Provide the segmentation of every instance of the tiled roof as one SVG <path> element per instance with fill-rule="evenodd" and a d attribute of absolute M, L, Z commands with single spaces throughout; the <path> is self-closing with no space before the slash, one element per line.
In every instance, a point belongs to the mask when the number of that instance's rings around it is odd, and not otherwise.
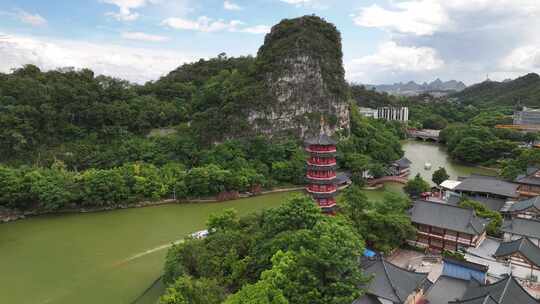
<path fill-rule="evenodd" d="M 364 268 L 364 274 L 373 276 L 373 279 L 364 287 L 367 295 L 375 296 L 396 303 L 403 303 L 407 298 L 410 295 L 418 289 L 423 287 L 427 281 L 427 273 L 418 273 L 401 268 L 381 258 L 376 261 L 369 264 Z M 364 303 L 362 298 L 366 296 L 364 296 L 353 302 L 355 304 Z"/>
<path fill-rule="evenodd" d="M 446 304 L 450 301 L 456 300 L 461 298 L 467 289 L 469 281 L 455 278 L 443 275 L 441 275 L 435 282 L 428 291 L 426 296 L 428 303 L 439 304 Z"/>
<path fill-rule="evenodd" d="M 467 209 L 447 204 L 417 200 L 409 211 L 411 217 L 411 221 L 415 223 L 427 225 L 475 235 L 483 233 L 485 230 L 485 221 L 478 217 L 472 209 Z"/>
<path fill-rule="evenodd" d="M 540 196 L 536 196 L 525 200 L 519 201 L 515 203 L 510 207 L 508 211 L 513 212 L 523 211 L 528 209 L 531 208 L 535 208 L 539 210 L 540 210 Z"/>
<path fill-rule="evenodd" d="M 535 177 L 535 173 L 539 171 L 540 169 L 535 167 L 528 167 L 526 173 L 527 174 L 520 175 L 517 177 L 515 181 L 519 183 L 533 185 L 540 185 L 540 177 Z"/>
<path fill-rule="evenodd" d="M 319 134 L 321 135 L 309 138 L 306 139 L 305 142 L 308 145 L 336 145 L 337 143 L 337 141 L 325 134 Z"/>
<path fill-rule="evenodd" d="M 394 162 L 394 164 L 398 166 L 403 168 L 408 167 L 413 163 L 407 158 L 405 157 L 402 158 Z"/>
<path fill-rule="evenodd" d="M 531 238 L 535 238 L 540 239 L 540 222 L 535 220 L 529 219 L 519 218 L 515 218 L 504 222 L 501 228 L 501 231 L 513 234 L 524 236 Z"/>
<path fill-rule="evenodd" d="M 519 253 L 526 258 L 533 264 L 540 267 L 540 248 L 534 244 L 526 237 L 521 238 L 513 241 L 505 242 L 501 243 L 498 248 L 494 255 L 496 257 L 503 257 L 511 255 L 515 253 Z"/>
<path fill-rule="evenodd" d="M 538 304 L 539 302 L 534 298 L 518 283 L 514 277 L 509 276 L 493 284 L 483 285 L 474 280 L 470 281 L 469 285 L 461 300 L 448 303 L 463 304 L 531 304 Z"/>
<path fill-rule="evenodd" d="M 493 194 L 508 197 L 516 197 L 518 196 L 517 192 L 518 184 L 513 183 L 502 180 L 495 177 L 473 174 L 472 175 L 463 180 L 459 185 L 455 187 L 454 191 L 460 191 L 482 193 Z"/>

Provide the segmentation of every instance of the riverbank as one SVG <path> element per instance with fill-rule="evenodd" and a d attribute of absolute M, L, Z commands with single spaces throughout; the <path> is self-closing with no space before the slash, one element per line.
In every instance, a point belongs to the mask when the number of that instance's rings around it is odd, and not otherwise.
<path fill-rule="evenodd" d="M 0 224 L 21 220 L 32 217 L 55 214 L 91 213 L 111 211 L 125 209 L 149 207 L 173 204 L 185 204 L 208 203 L 217 203 L 231 201 L 229 200 L 220 200 L 216 197 L 210 198 L 193 198 L 181 200 L 167 199 L 155 201 L 145 201 L 129 204 L 120 204 L 108 206 L 84 207 L 57 209 L 59 210 L 45 210 L 21 211 L 4 208 L 0 209 Z M 303 190 L 303 186 L 278 188 L 263 191 L 259 194 L 241 193 L 237 199 L 242 199 L 275 193 L 289 192 Z"/>

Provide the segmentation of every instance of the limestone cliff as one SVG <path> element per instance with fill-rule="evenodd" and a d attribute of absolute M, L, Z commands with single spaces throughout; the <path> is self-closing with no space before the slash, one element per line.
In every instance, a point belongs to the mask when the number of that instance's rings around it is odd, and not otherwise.
<path fill-rule="evenodd" d="M 250 113 L 249 120 L 259 132 L 270 134 L 290 133 L 303 137 L 319 132 L 322 126 L 327 133 L 332 134 L 337 130 L 349 127 L 349 110 L 347 94 L 347 85 L 344 78 L 344 71 L 342 59 L 341 36 L 335 26 L 316 16 L 305 16 L 297 19 L 285 19 L 273 27 L 271 31 L 265 38 L 265 43 L 259 50 L 257 58 L 257 71 L 267 94 L 265 102 L 255 110 Z"/>

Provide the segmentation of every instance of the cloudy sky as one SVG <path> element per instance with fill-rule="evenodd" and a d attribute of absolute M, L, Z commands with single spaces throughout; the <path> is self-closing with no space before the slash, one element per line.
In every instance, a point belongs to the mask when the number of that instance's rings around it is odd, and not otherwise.
<path fill-rule="evenodd" d="M 375 84 L 414 80 L 421 81 L 458 79 L 470 84 L 489 78 L 495 80 L 518 77 L 529 72 L 540 72 L 540 37 L 537 33 L 540 26 L 540 0 L 69 0 L 0 0 L 0 72 L 8 72 L 14 68 L 30 62 L 48 70 L 68 66 L 79 68 L 88 67 L 99 73 L 125 78 L 139 83 L 157 78 L 183 63 L 202 58 L 208 58 L 224 52 L 231 56 L 255 54 L 269 28 L 279 20 L 309 14 L 316 14 L 335 24 L 342 33 L 345 66 L 348 81 Z"/>

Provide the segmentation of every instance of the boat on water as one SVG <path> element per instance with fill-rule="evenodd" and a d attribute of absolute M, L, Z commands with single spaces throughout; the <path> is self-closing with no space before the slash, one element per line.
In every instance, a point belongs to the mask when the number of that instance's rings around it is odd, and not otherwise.
<path fill-rule="evenodd" d="M 427 161 L 424 165 L 424 169 L 427 170 L 431 170 L 432 166 L 432 164 L 428 162 Z"/>

